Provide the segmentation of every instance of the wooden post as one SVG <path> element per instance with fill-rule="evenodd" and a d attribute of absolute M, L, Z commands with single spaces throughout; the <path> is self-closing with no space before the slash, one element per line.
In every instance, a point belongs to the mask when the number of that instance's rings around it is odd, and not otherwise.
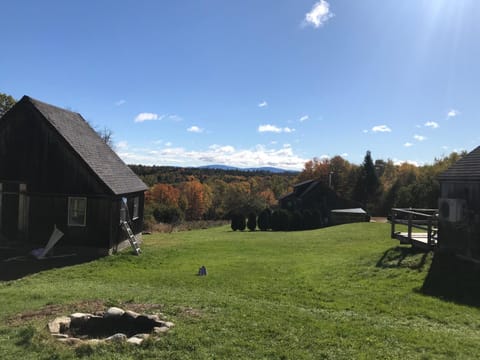
<path fill-rule="evenodd" d="M 395 238 L 395 212 L 392 208 L 391 217 L 391 237 L 392 239 Z"/>
<path fill-rule="evenodd" d="M 428 219 L 427 232 L 427 243 L 429 246 L 433 245 L 432 242 L 432 219 L 431 215 Z"/>
<path fill-rule="evenodd" d="M 412 241 L 412 215 L 410 212 L 408 215 L 408 235 L 409 241 Z"/>

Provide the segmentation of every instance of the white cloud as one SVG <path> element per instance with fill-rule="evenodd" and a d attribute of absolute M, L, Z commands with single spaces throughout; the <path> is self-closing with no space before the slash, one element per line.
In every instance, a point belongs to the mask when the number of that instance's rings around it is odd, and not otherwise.
<path fill-rule="evenodd" d="M 409 142 L 407 142 L 403 145 L 406 147 L 410 147 L 414 145 L 413 144 Z"/>
<path fill-rule="evenodd" d="M 303 122 L 309 120 L 309 116 L 307 115 L 302 116 L 299 120 L 301 122 Z"/>
<path fill-rule="evenodd" d="M 415 140 L 419 141 L 423 141 L 427 139 L 425 136 L 415 134 L 413 137 Z"/>
<path fill-rule="evenodd" d="M 172 142 L 166 142 L 165 145 L 167 147 L 169 147 L 173 145 Z"/>
<path fill-rule="evenodd" d="M 174 114 L 170 115 L 168 115 L 168 119 L 174 121 L 179 122 L 183 120 L 183 118 L 181 116 Z"/>
<path fill-rule="evenodd" d="M 439 124 L 433 121 L 428 121 L 430 122 L 426 122 L 425 125 L 424 123 L 425 127 L 429 127 L 435 129 L 439 127 Z"/>
<path fill-rule="evenodd" d="M 188 132 L 198 133 L 202 133 L 204 130 L 199 127 L 194 125 L 195 126 L 192 126 L 188 128 L 187 129 Z"/>
<path fill-rule="evenodd" d="M 135 117 L 134 122 L 138 123 L 140 122 L 158 120 L 160 120 L 164 117 L 154 113 L 140 113 Z"/>
<path fill-rule="evenodd" d="M 396 165 L 399 166 L 405 163 L 408 164 L 413 165 L 417 167 L 422 165 L 424 163 L 417 162 L 419 161 L 411 160 L 402 160 L 394 159 L 393 161 L 395 166 Z"/>
<path fill-rule="evenodd" d="M 122 99 L 123 100 L 120 100 L 116 102 L 115 103 L 116 106 L 120 106 L 126 103 L 126 100 Z"/>
<path fill-rule="evenodd" d="M 119 151 L 118 154 L 125 162 L 149 165 L 197 166 L 207 164 L 225 164 L 237 167 L 253 167 L 270 166 L 293 170 L 301 170 L 307 160 L 302 158 L 295 154 L 293 148 L 289 146 L 283 146 L 280 148 L 268 148 L 262 145 L 258 145 L 249 149 L 237 149 L 230 145 L 220 145 L 214 144 L 204 150 L 194 151 L 189 151 L 183 148 L 165 148 L 160 150 L 144 149 L 132 149 L 128 151 Z"/>
<path fill-rule="evenodd" d="M 376 125 L 378 126 L 374 126 L 372 129 L 373 132 L 391 132 L 392 130 L 386 125 Z"/>
<path fill-rule="evenodd" d="M 452 109 L 447 113 L 447 117 L 450 118 L 452 118 L 457 116 L 461 113 L 458 110 Z"/>
<path fill-rule="evenodd" d="M 267 107 L 268 105 L 269 104 L 265 101 L 263 101 L 257 105 L 259 106 L 257 107 L 264 108 L 262 107 Z"/>
<path fill-rule="evenodd" d="M 340 156 L 343 158 L 345 158 L 349 156 L 349 154 L 347 153 L 342 153 Z"/>
<path fill-rule="evenodd" d="M 128 142 L 126 141 L 119 141 L 119 142 L 115 144 L 116 149 L 121 150 L 129 149 L 128 148 Z"/>
<path fill-rule="evenodd" d="M 330 12 L 330 7 L 329 3 L 325 0 L 321 0 L 314 4 L 310 12 L 306 13 L 304 21 L 304 25 L 311 25 L 316 28 L 318 28 L 325 24 L 330 18 L 334 16 L 334 14 Z"/>
<path fill-rule="evenodd" d="M 262 133 L 265 132 L 282 133 L 282 132 L 286 133 L 290 133 L 295 132 L 295 129 L 287 127 L 281 128 L 274 125 L 268 124 L 264 125 L 259 125 L 258 130 L 258 132 Z"/>
<path fill-rule="evenodd" d="M 214 151 L 216 153 L 233 153 L 235 152 L 235 148 L 232 146 L 228 145 L 224 146 L 220 146 L 220 145 L 215 144 L 210 146 L 209 145 L 209 149 Z"/>
<path fill-rule="evenodd" d="M 366 129 L 365 128 L 362 132 L 366 134 L 366 133 L 370 132 Z"/>

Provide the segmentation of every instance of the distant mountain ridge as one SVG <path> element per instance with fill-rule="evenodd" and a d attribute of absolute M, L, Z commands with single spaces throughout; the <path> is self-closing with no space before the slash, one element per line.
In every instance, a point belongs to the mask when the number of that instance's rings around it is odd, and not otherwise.
<path fill-rule="evenodd" d="M 242 168 L 229 166 L 227 165 L 213 164 L 211 165 L 201 166 L 197 168 L 204 169 L 213 169 L 229 171 L 230 170 L 246 171 L 257 172 L 261 172 L 282 173 L 299 173 L 300 171 L 289 170 L 273 167 L 269 167 L 247 168 Z"/>

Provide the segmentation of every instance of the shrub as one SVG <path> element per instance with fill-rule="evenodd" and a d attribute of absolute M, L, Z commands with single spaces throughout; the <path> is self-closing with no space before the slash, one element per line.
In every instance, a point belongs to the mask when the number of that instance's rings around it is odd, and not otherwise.
<path fill-rule="evenodd" d="M 272 215 L 271 220 L 271 224 L 272 230 L 277 231 L 286 231 L 290 229 L 290 215 L 288 211 L 283 209 L 282 209 L 275 211 Z"/>
<path fill-rule="evenodd" d="M 179 221 L 183 219 L 183 214 L 181 210 L 177 207 L 176 207 L 164 205 L 158 207 L 153 210 L 153 216 L 157 222 L 169 223 L 169 224 L 178 222 Z"/>
<path fill-rule="evenodd" d="M 239 230 L 241 231 L 245 230 L 246 226 L 245 216 L 241 214 L 236 213 L 231 216 L 231 227 L 233 231 Z"/>
<path fill-rule="evenodd" d="M 247 227 L 250 231 L 255 231 L 255 230 L 257 226 L 257 220 L 256 215 L 255 213 L 251 213 L 248 215 L 247 224 L 246 223 Z"/>
<path fill-rule="evenodd" d="M 294 211 L 292 215 L 291 213 L 291 224 L 290 229 L 293 230 L 303 230 L 305 227 L 304 222 L 304 218 L 303 214 L 299 211 Z"/>
<path fill-rule="evenodd" d="M 258 219 L 258 226 L 261 231 L 265 231 L 271 228 L 271 216 L 272 214 L 270 209 L 268 208 L 266 208 L 259 214 Z"/>

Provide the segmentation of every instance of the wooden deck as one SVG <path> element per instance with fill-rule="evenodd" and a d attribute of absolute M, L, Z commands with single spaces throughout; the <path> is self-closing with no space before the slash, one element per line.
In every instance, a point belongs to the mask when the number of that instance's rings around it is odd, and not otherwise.
<path fill-rule="evenodd" d="M 401 244 L 410 244 L 415 247 L 427 250 L 431 250 L 437 245 L 438 237 L 438 221 L 437 217 L 438 211 L 435 209 L 402 209 L 394 208 L 392 210 L 391 225 L 391 238 L 399 240 Z M 401 231 L 395 231 L 395 225 L 402 225 L 407 227 L 407 232 Z M 413 232 L 413 229 L 419 229 L 423 232 Z"/>
<path fill-rule="evenodd" d="M 411 244 L 412 246 L 422 248 L 428 250 L 432 249 L 436 244 L 436 238 L 433 238 L 433 243 L 431 240 L 429 244 L 428 233 L 411 233 L 409 238 L 409 232 L 398 232 L 394 234 L 394 238 L 400 241 L 401 244 Z"/>

